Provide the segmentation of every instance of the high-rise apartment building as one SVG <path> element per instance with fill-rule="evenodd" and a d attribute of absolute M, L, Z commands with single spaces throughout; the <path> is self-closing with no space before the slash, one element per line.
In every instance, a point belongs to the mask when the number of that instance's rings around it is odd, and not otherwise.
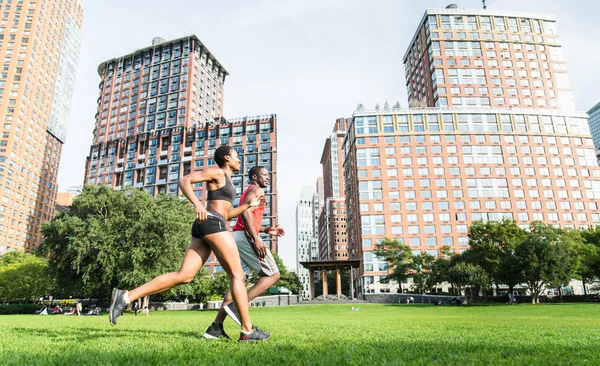
<path fill-rule="evenodd" d="M 312 227 L 313 237 L 311 241 L 310 248 L 310 261 L 319 261 L 319 214 L 320 210 L 324 203 L 323 197 L 323 177 L 318 177 L 316 185 L 316 190 L 313 194 L 312 211 L 313 218 Z"/>
<path fill-rule="evenodd" d="M 396 239 L 410 246 L 415 253 L 426 252 L 437 257 L 441 246 L 448 246 L 458 253 L 468 248 L 468 229 L 471 221 L 509 218 L 524 227 L 537 220 L 563 227 L 587 227 L 600 224 L 600 172 L 585 114 L 572 111 L 572 99 L 553 16 L 537 14 L 451 8 L 427 10 L 404 58 L 411 105 L 435 107 L 355 112 L 343 144 L 350 259 L 362 259 L 362 266 L 355 274 L 358 293 L 398 292 L 398 284 L 382 284 L 379 280 L 388 273 L 388 264 L 374 255 L 374 246 L 385 237 Z"/>
<path fill-rule="evenodd" d="M 344 195 L 343 162 L 343 154 L 341 149 L 346 132 L 351 119 L 347 118 L 340 118 L 336 120 L 332 133 L 326 140 L 321 159 L 322 168 L 323 170 L 324 204 L 320 211 L 318 236 L 319 244 L 319 260 L 344 260 L 348 259 L 348 249 L 346 231 L 346 215 Z"/>
<path fill-rule="evenodd" d="M 471 221 L 509 218 L 524 226 L 538 220 L 564 227 L 586 227 L 599 224 L 600 174 L 585 114 L 549 110 L 466 108 L 462 109 L 416 109 L 397 111 L 356 111 L 344 144 L 345 162 L 348 237 L 352 251 L 351 259 L 363 259 L 362 268 L 357 275 L 364 279 L 357 287 L 365 289 L 368 283 L 370 292 L 395 289 L 394 285 L 379 285 L 378 277 L 387 274 L 387 264 L 373 255 L 375 243 L 387 236 L 409 245 L 417 252 L 425 251 L 436 256 L 440 248 L 447 245 L 457 252 L 468 248 L 468 228 Z"/>
<path fill-rule="evenodd" d="M 596 150 L 600 150 L 600 102 L 599 102 L 587 112 L 589 117 L 588 122 L 589 126 L 593 139 Z"/>
<path fill-rule="evenodd" d="M 297 257 L 296 264 L 296 273 L 302 285 L 302 291 L 301 295 L 305 298 L 309 298 L 309 271 L 301 266 L 299 262 L 306 262 L 311 261 L 311 244 L 315 242 L 315 237 L 313 228 L 314 222 L 314 213 L 313 206 L 315 193 L 313 187 L 304 187 L 301 190 L 296 206 L 296 253 Z"/>
<path fill-rule="evenodd" d="M 404 56 L 404 62 L 409 101 L 413 105 L 444 107 L 481 106 L 523 108 L 547 108 L 573 110 L 573 99 L 556 27 L 556 18 L 552 15 L 503 11 L 459 9 L 454 4 L 445 9 L 427 9 Z"/>
<path fill-rule="evenodd" d="M 264 165 L 271 173 L 271 183 L 267 191 L 267 203 L 263 224 L 267 226 L 276 225 L 277 204 L 276 143 L 277 119 L 275 114 L 228 119 L 223 118 L 224 83 L 228 72 L 195 35 L 168 41 L 155 37 L 151 46 L 137 50 L 133 53 L 104 62 L 98 67 L 101 79 L 93 141 L 86 164 L 85 184 L 102 184 L 118 188 L 129 186 L 147 190 L 151 195 L 166 194 L 179 196 L 178 179 L 182 176 L 215 164 L 212 157 L 216 148 L 222 145 L 230 145 L 237 151 L 242 162 L 242 169 L 231 178 L 239 195 L 233 205 L 238 205 L 239 196 L 248 185 L 247 171 L 254 165 Z M 202 202 L 206 195 L 203 185 L 197 184 L 193 189 Z M 263 240 L 276 253 L 276 239 L 266 235 Z M 212 256 L 207 265 L 214 271 L 223 270 Z"/>
<path fill-rule="evenodd" d="M 54 217 L 58 184 L 57 179 L 62 148 L 65 140 L 81 40 L 81 29 L 83 18 L 83 9 L 77 0 L 48 0 L 44 1 L 16 0 L 1 3 L 0 44 L 0 56 L 2 60 L 2 69 L 0 73 L 0 117 L 2 121 L 2 135 L 0 141 L 0 185 L 2 189 L 2 202 L 0 206 L 0 253 L 13 250 L 31 250 L 43 240 L 40 231 L 42 221 L 48 221 Z"/>

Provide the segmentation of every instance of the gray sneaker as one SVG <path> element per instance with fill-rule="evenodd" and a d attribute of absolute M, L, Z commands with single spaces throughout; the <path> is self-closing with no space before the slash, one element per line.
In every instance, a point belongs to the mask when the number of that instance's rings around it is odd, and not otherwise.
<path fill-rule="evenodd" d="M 109 311 L 109 320 L 111 325 L 114 326 L 117 324 L 117 318 L 122 315 L 128 304 L 125 301 L 123 296 L 127 291 L 114 288 L 112 294 L 111 299 L 111 303 Z"/>
<path fill-rule="evenodd" d="M 235 308 L 235 304 L 233 302 L 224 307 L 225 312 L 226 310 L 227 315 L 229 315 L 234 322 L 241 326 L 241 322 L 239 318 L 239 314 L 236 307 Z"/>
<path fill-rule="evenodd" d="M 241 342 L 250 342 L 265 341 L 269 339 L 270 339 L 270 332 L 260 330 L 259 328 L 253 325 L 253 331 L 248 334 L 243 333 L 245 332 L 240 332 L 240 337 L 238 341 Z"/>

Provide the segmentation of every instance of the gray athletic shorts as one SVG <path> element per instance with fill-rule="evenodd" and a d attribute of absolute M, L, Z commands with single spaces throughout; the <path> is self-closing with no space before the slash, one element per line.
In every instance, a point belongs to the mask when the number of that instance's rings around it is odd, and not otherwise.
<path fill-rule="evenodd" d="M 269 277 L 279 272 L 279 270 L 270 250 L 267 247 L 267 255 L 264 259 L 259 259 L 252 247 L 246 235 L 245 231 L 233 231 L 232 234 L 237 245 L 244 273 L 249 274 L 254 271 L 258 273 L 260 277 L 265 276 Z"/>

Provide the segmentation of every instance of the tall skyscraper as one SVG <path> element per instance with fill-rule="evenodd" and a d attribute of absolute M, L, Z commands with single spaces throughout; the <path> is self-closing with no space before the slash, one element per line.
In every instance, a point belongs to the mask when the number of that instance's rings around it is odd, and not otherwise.
<path fill-rule="evenodd" d="M 313 187 L 304 187 L 301 190 L 296 206 L 296 252 L 297 256 L 296 267 L 296 273 L 302 284 L 302 297 L 309 298 L 309 271 L 301 266 L 299 262 L 311 261 L 311 245 L 314 241 L 315 237 L 313 229 L 314 215 L 313 205 L 315 193 Z"/>
<path fill-rule="evenodd" d="M 324 204 L 320 211 L 318 236 L 319 242 L 319 260 L 344 260 L 348 259 L 348 249 L 346 231 L 346 215 L 344 193 L 343 164 L 343 154 L 341 149 L 348 125 L 352 120 L 348 118 L 340 118 L 336 120 L 331 136 L 326 139 L 321 159 L 322 168 L 323 170 Z"/>
<path fill-rule="evenodd" d="M 552 108 L 573 111 L 574 105 L 556 26 L 556 18 L 552 15 L 503 11 L 460 9 L 454 4 L 444 9 L 427 9 L 404 56 L 404 61 L 409 100 L 411 105 L 446 107 L 472 106 Z"/>
<path fill-rule="evenodd" d="M 2 202 L 0 206 L 0 253 L 13 250 L 31 250 L 43 240 L 40 231 L 41 223 L 54 217 L 58 184 L 57 179 L 62 148 L 65 140 L 81 40 L 81 27 L 83 19 L 83 9 L 77 0 L 50 0 L 44 1 L 18 0 L 1 4 L 2 19 L 0 25 L 0 54 L 3 58 L 2 69 L 0 73 L 0 115 L 3 120 L 0 144 L 0 185 L 2 189 Z"/>
<path fill-rule="evenodd" d="M 242 169 L 231 178 L 239 195 L 233 205 L 238 205 L 239 196 L 248 184 L 247 170 L 255 165 L 265 166 L 271 173 L 271 183 L 267 191 L 267 203 L 263 225 L 270 226 L 277 223 L 277 158 L 277 117 L 273 114 L 227 119 L 223 118 L 224 84 L 228 72 L 195 35 L 168 41 L 156 37 L 150 46 L 102 63 L 98 69 L 101 79 L 93 141 L 86 164 L 85 184 L 109 185 L 118 189 L 127 186 L 144 189 L 153 195 L 164 194 L 179 196 L 178 179 L 182 176 L 215 164 L 212 157 L 216 148 L 222 145 L 230 145 L 237 151 L 242 162 Z M 204 202 L 206 193 L 201 183 L 194 187 L 197 196 Z M 265 235 L 264 242 L 277 252 L 277 240 Z M 223 270 L 212 256 L 207 266 L 214 271 Z"/>
<path fill-rule="evenodd" d="M 356 273 L 358 293 L 396 292 L 399 284 L 381 284 L 380 277 L 388 274 L 388 263 L 374 255 L 375 244 L 386 237 L 398 240 L 410 246 L 415 253 L 426 252 L 436 257 L 443 245 L 459 253 L 468 248 L 468 227 L 473 220 L 513 219 L 524 228 L 536 220 L 563 227 L 587 227 L 600 224 L 600 172 L 585 114 L 572 111 L 572 101 L 553 16 L 536 14 L 450 8 L 427 10 L 405 56 L 406 74 L 412 108 L 403 110 L 355 111 L 343 144 L 350 259 L 362 259 L 362 266 Z"/>

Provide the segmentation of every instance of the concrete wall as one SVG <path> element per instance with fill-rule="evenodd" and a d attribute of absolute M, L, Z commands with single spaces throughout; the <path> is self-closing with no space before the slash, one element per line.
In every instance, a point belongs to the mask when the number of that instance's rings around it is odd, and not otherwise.
<path fill-rule="evenodd" d="M 149 306 L 150 310 L 196 310 L 207 309 L 205 310 L 219 309 L 221 305 L 222 301 L 209 301 L 202 304 L 187 304 L 183 302 L 151 302 Z M 256 298 L 249 303 L 251 307 L 274 306 L 285 306 L 297 304 L 303 300 L 300 295 L 275 295 L 271 296 L 262 296 Z"/>

